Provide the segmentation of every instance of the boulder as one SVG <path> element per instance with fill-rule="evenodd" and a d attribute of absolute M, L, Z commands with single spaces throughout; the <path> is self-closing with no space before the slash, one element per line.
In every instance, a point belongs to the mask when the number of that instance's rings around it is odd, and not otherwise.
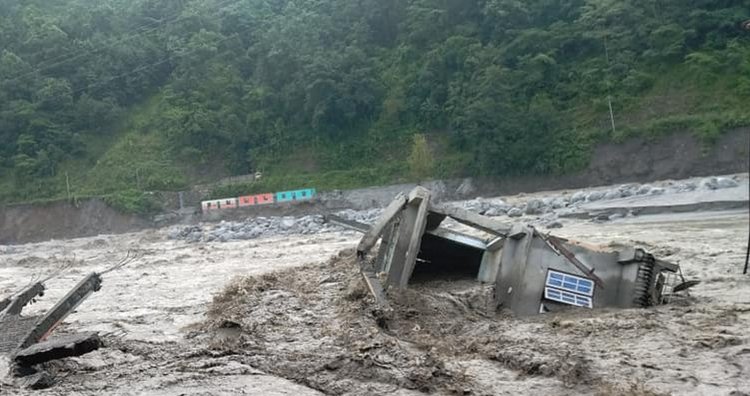
<path fill-rule="evenodd" d="M 614 189 L 616 190 L 610 190 L 606 192 L 603 198 L 603 199 L 608 200 L 612 200 L 617 199 L 622 197 L 622 191 L 618 189 Z"/>
<path fill-rule="evenodd" d="M 718 179 L 714 177 L 710 177 L 712 178 L 707 178 L 702 180 L 701 182 L 701 186 L 703 189 L 712 190 L 718 189 Z"/>
<path fill-rule="evenodd" d="M 569 204 L 568 203 L 565 197 L 557 197 L 550 199 L 546 202 L 546 206 L 552 209 L 560 209 L 565 207 Z"/>
<path fill-rule="evenodd" d="M 295 226 L 296 222 L 294 218 L 288 217 L 284 217 L 279 223 L 279 227 L 283 230 L 287 230 L 291 229 Z"/>
<path fill-rule="evenodd" d="M 586 200 L 589 202 L 593 202 L 601 200 L 605 195 L 605 193 L 601 191 L 592 191 L 586 196 Z"/>
<path fill-rule="evenodd" d="M 520 217 L 523 215 L 523 211 L 520 208 L 514 207 L 507 212 L 507 216 L 517 218 L 515 217 Z"/>
<path fill-rule="evenodd" d="M 645 184 L 643 185 L 642 185 L 636 190 L 636 194 L 639 195 L 645 195 L 649 194 L 653 187 L 651 185 Z"/>
<path fill-rule="evenodd" d="M 698 187 L 698 185 L 694 182 L 686 182 L 684 183 L 680 183 L 675 186 L 675 190 L 678 192 L 686 192 L 695 191 Z"/>
<path fill-rule="evenodd" d="M 525 209 L 525 213 L 530 215 L 539 214 L 543 213 L 545 208 L 544 204 L 541 200 L 537 199 L 532 199 L 527 202 L 526 205 Z"/>
<path fill-rule="evenodd" d="M 484 215 L 487 216 L 494 217 L 503 215 L 507 213 L 507 212 L 508 211 L 501 207 L 497 206 L 492 207 L 486 211 Z"/>
<path fill-rule="evenodd" d="M 570 197 L 570 202 L 572 203 L 576 203 L 585 201 L 587 196 L 585 192 L 583 191 L 579 191 L 572 195 L 571 199 Z"/>
<path fill-rule="evenodd" d="M 732 188 L 736 187 L 740 184 L 738 182 L 732 179 L 728 178 L 718 178 L 717 181 L 717 189 Z"/>

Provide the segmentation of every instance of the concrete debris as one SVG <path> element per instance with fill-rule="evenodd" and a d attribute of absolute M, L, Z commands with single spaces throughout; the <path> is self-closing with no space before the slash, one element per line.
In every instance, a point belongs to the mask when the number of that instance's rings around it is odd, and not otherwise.
<path fill-rule="evenodd" d="M 52 387 L 55 383 L 54 377 L 45 371 L 39 371 L 22 377 L 22 387 L 27 388 L 33 390 L 39 390 L 46 389 Z"/>
<path fill-rule="evenodd" d="M 430 190 L 418 187 L 407 196 L 399 195 L 370 229 L 361 224 L 350 224 L 351 229 L 364 231 L 364 236 L 356 249 L 361 271 L 370 292 L 380 306 L 388 308 L 388 290 L 405 290 L 416 273 L 432 273 L 469 272 L 479 283 L 494 284 L 494 309 L 509 309 L 519 315 L 530 315 L 573 308 L 646 307 L 663 303 L 663 296 L 670 293 L 676 284 L 679 266 L 658 259 L 641 249 L 629 247 L 593 246 L 540 233 L 534 227 L 522 224 L 508 224 L 461 208 L 435 204 L 430 201 Z M 439 227 L 447 217 L 490 235 L 486 240 Z M 526 212 L 540 213 L 543 200 L 529 200 Z M 368 252 L 381 240 L 375 259 L 368 259 Z M 550 218 L 547 228 L 559 228 L 563 224 Z M 605 213 L 596 218 L 601 221 L 611 221 L 610 215 Z M 605 194 L 595 195 L 595 200 L 601 199 Z"/>
<path fill-rule="evenodd" d="M 25 386 L 34 389 L 42 389 L 50 386 L 52 381 L 46 373 L 33 370 L 30 366 L 56 359 L 72 356 L 79 356 L 99 348 L 101 343 L 97 334 L 89 334 L 70 336 L 44 341 L 65 318 L 71 313 L 91 294 L 101 289 L 101 276 L 97 273 L 91 273 L 83 279 L 52 307 L 38 316 L 24 316 L 22 312 L 25 306 L 44 294 L 45 286 L 41 283 L 33 284 L 10 298 L 3 300 L 4 309 L 0 313 L 0 355 L 7 355 L 17 364 L 16 375 L 29 377 L 24 379 Z M 124 261 L 117 265 L 124 265 Z"/>
<path fill-rule="evenodd" d="M 93 351 L 98 349 L 103 345 L 97 333 L 86 333 L 54 338 L 50 340 L 31 345 L 31 346 L 16 353 L 13 360 L 20 366 L 31 366 L 49 361 L 68 357 L 79 356 Z"/>

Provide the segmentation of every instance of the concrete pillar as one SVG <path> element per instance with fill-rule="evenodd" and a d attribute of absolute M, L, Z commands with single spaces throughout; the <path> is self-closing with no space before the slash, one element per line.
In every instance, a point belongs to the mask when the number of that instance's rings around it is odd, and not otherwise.
<path fill-rule="evenodd" d="M 101 277 L 95 273 L 91 273 L 79 283 L 38 321 L 36 325 L 24 339 L 19 346 L 21 349 L 26 348 L 40 341 L 48 334 L 83 301 L 92 293 L 99 290 L 101 286 Z"/>
<path fill-rule="evenodd" d="M 491 283 L 496 282 L 497 276 L 499 271 L 502 253 L 502 250 L 497 250 L 493 251 L 487 250 L 483 254 L 479 272 L 477 278 L 478 281 L 484 283 Z"/>
<path fill-rule="evenodd" d="M 496 306 L 502 305 L 509 308 L 513 306 L 517 298 L 522 295 L 522 289 L 524 286 L 524 278 L 530 249 L 533 236 L 533 230 L 525 226 L 519 225 L 514 225 L 509 233 L 512 237 L 507 238 L 501 251 L 502 253 L 499 267 L 496 278 L 496 289 L 495 293 L 496 301 Z"/>
<path fill-rule="evenodd" d="M 14 297 L 0 302 L 0 314 L 11 315 L 19 315 L 23 309 L 31 300 L 44 292 L 45 288 L 43 284 L 39 283 L 36 283 L 29 287 Z"/>
<path fill-rule="evenodd" d="M 410 193 L 408 202 L 402 213 L 402 219 L 399 226 L 396 244 L 388 273 L 388 285 L 394 285 L 400 288 L 406 288 L 415 266 L 417 256 L 420 248 L 422 235 L 424 234 L 427 220 L 430 194 L 429 190 L 421 187 L 417 187 Z"/>
<path fill-rule="evenodd" d="M 392 259 L 395 246 L 395 238 L 397 234 L 400 221 L 400 216 L 396 216 L 393 220 L 386 228 L 383 234 L 377 256 L 375 262 L 375 272 L 387 272 Z"/>

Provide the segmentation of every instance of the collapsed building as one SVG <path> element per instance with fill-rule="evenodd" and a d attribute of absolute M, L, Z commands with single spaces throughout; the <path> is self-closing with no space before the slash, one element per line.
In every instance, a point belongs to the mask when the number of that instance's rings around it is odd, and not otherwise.
<path fill-rule="evenodd" d="M 624 246 L 594 246 L 543 233 L 528 225 L 508 224 L 459 208 L 432 202 L 430 190 L 418 186 L 407 195 L 399 194 L 385 210 L 376 223 L 371 226 L 334 217 L 328 219 L 364 233 L 357 249 L 361 272 L 370 292 L 380 305 L 387 306 L 386 289 L 406 289 L 414 279 L 424 274 L 451 279 L 457 277 L 470 277 L 481 283 L 494 285 L 494 309 L 508 309 L 520 316 L 578 308 L 593 308 L 614 307 L 621 308 L 646 307 L 663 303 L 665 296 L 695 284 L 691 282 L 676 285 L 680 272 L 679 266 L 659 259 L 642 249 Z M 441 226 L 447 217 L 484 233 L 490 238 L 477 237 Z M 379 248 L 375 254 L 369 253 L 379 244 Z"/>

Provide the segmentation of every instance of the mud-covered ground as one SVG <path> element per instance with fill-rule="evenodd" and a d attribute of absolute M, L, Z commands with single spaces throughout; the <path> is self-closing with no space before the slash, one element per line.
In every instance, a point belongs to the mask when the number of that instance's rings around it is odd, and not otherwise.
<path fill-rule="evenodd" d="M 440 393 L 481 395 L 542 393 L 583 394 L 723 394 L 750 389 L 750 351 L 746 329 L 750 321 L 750 280 L 739 275 L 747 226 L 747 213 L 725 212 L 687 216 L 679 220 L 671 216 L 593 227 L 589 224 L 574 224 L 561 234 L 601 243 L 613 241 L 641 244 L 662 256 L 683 264 L 686 277 L 703 279 L 705 283 L 688 298 L 676 299 L 671 305 L 645 310 L 579 311 L 561 315 L 519 319 L 487 311 L 491 290 L 468 281 L 453 283 L 437 280 L 415 285 L 403 295 L 392 297 L 395 313 L 385 324 L 379 322 L 352 266 L 351 249 L 324 264 L 305 268 L 302 272 L 289 270 L 238 279 L 215 298 L 203 327 L 207 340 L 215 340 L 217 333 L 228 337 L 210 344 L 214 350 L 247 355 L 253 366 L 330 394 Z"/>
<path fill-rule="evenodd" d="M 469 281 L 421 283 L 393 299 L 394 313 L 386 322 L 374 311 L 351 262 L 351 250 L 360 235 L 348 232 L 266 238 L 239 242 L 190 244 L 167 239 L 167 230 L 0 247 L 0 296 L 13 292 L 37 278 L 55 275 L 43 300 L 26 309 L 39 310 L 48 307 L 88 272 L 106 269 L 131 251 L 138 257 L 125 267 L 105 275 L 103 289 L 90 297 L 57 331 L 100 331 L 108 347 L 87 355 L 50 364 L 49 371 L 56 374 L 57 384 L 41 394 L 313 394 L 455 394 L 460 395 L 533 394 L 738 394 L 750 392 L 750 276 L 741 275 L 748 232 L 747 210 L 630 217 L 604 223 L 567 219 L 557 235 L 598 243 L 636 243 L 664 258 L 681 264 L 686 277 L 703 280 L 687 297 L 669 305 L 645 310 L 583 311 L 521 319 L 486 311 L 488 290 Z M 0 380 L 0 394 L 27 394 L 6 377 Z"/>

